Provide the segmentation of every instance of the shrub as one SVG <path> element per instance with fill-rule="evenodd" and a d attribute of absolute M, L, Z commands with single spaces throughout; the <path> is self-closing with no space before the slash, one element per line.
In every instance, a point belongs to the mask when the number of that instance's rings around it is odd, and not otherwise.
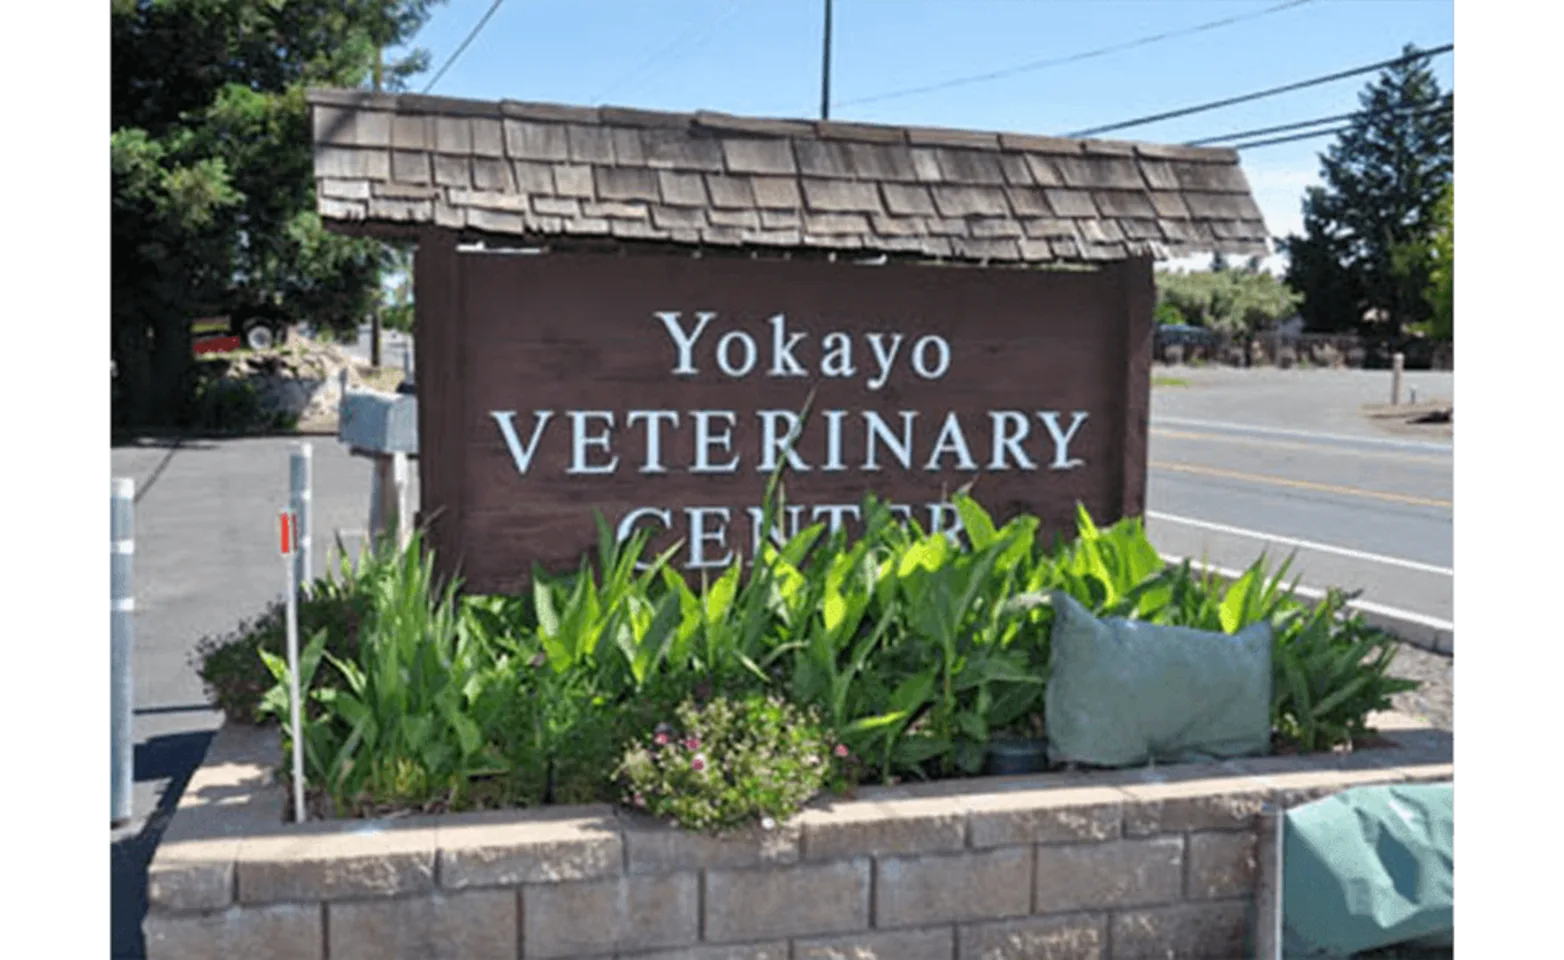
<path fill-rule="evenodd" d="M 703 705 L 690 699 L 679 706 L 671 722 L 659 723 L 650 735 L 637 740 L 626 750 L 617 774 L 623 782 L 625 804 L 690 829 L 712 832 L 756 824 L 769 828 L 794 814 L 832 779 L 833 766 L 848 755 L 845 746 L 833 745 L 814 714 L 788 704 L 779 697 L 754 695 L 736 701 L 720 696 Z"/>

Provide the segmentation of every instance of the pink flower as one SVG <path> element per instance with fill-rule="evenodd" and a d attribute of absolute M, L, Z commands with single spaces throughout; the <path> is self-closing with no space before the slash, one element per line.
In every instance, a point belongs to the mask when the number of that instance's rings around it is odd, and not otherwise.
<path fill-rule="evenodd" d="M 659 732 L 654 735 L 653 742 L 658 746 L 665 746 L 670 742 L 670 738 L 668 734 L 663 732 Z"/>
<path fill-rule="evenodd" d="M 689 750 L 697 750 L 700 746 L 700 740 L 697 738 L 692 736 L 685 739 L 683 743 L 684 747 Z"/>
<path fill-rule="evenodd" d="M 833 751 L 836 757 L 846 759 L 849 755 L 849 751 L 845 744 L 837 744 Z"/>
<path fill-rule="evenodd" d="M 691 767 L 696 772 L 702 772 L 706 769 L 707 763 L 703 755 L 697 754 L 691 760 Z"/>
<path fill-rule="evenodd" d="M 636 793 L 633 798 L 633 802 L 635 806 L 644 808 L 647 804 L 643 793 Z"/>

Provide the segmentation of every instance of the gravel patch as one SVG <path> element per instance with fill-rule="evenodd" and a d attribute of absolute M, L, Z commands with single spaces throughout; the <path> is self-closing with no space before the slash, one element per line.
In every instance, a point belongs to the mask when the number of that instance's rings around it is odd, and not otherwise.
<path fill-rule="evenodd" d="M 1420 681 L 1422 685 L 1418 690 L 1397 694 L 1393 698 L 1393 709 L 1398 712 L 1421 718 L 1437 729 L 1453 731 L 1453 656 L 1433 653 L 1403 642 L 1390 669 L 1390 673 L 1395 676 Z"/>

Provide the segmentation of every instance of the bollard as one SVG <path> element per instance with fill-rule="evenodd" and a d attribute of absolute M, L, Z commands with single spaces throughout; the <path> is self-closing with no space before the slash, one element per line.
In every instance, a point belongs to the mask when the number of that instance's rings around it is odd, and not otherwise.
<path fill-rule="evenodd" d="M 133 754 L 132 718 L 133 700 L 132 662 L 134 598 L 132 578 L 134 549 L 134 480 L 127 478 L 114 478 L 111 482 L 111 827 L 123 824 L 132 817 Z"/>
<path fill-rule="evenodd" d="M 296 532 L 298 549 L 294 557 L 296 582 L 307 597 L 313 580 L 312 551 L 312 445 L 306 442 L 298 444 L 290 458 L 290 508 L 295 516 L 298 527 Z"/>
<path fill-rule="evenodd" d="M 1253 939 L 1254 949 L 1252 955 L 1259 960 L 1282 960 L 1283 901 L 1282 896 L 1283 832 L 1285 825 L 1285 809 L 1275 804 L 1266 804 L 1258 818 L 1257 855 L 1258 867 L 1254 900 L 1255 905 Z"/>
<path fill-rule="evenodd" d="M 1400 405 L 1404 366 L 1404 353 L 1398 352 L 1392 355 L 1392 374 L 1391 405 Z"/>
<path fill-rule="evenodd" d="M 405 550 L 410 539 L 411 530 L 410 525 L 411 516 L 408 507 L 409 479 L 408 470 L 409 462 L 406 454 L 402 452 L 392 453 L 392 465 L 395 543 L 398 552 Z"/>
<path fill-rule="evenodd" d="M 294 815 L 295 822 L 302 822 L 306 819 L 302 733 L 302 703 L 297 615 L 297 594 L 299 585 L 296 576 L 297 518 L 284 510 L 280 516 L 281 550 L 287 584 L 285 600 L 285 633 L 290 685 L 290 732 L 292 763 L 292 784 Z"/>

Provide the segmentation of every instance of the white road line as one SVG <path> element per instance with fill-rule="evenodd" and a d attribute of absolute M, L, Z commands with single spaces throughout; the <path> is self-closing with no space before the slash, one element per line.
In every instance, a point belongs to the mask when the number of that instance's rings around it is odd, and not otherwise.
<path fill-rule="evenodd" d="M 1165 417 L 1154 417 L 1151 426 L 1164 425 L 1189 426 L 1292 437 L 1342 443 L 1389 447 L 1401 449 L 1453 453 L 1453 444 L 1397 440 L 1292 430 L 1240 423 Z"/>
<path fill-rule="evenodd" d="M 1214 532 L 1275 543 L 1312 551 L 1325 553 L 1423 572 L 1453 577 L 1453 568 L 1442 567 L 1338 546 L 1235 527 L 1146 510 L 1146 517 L 1165 522 L 1204 529 Z"/>

